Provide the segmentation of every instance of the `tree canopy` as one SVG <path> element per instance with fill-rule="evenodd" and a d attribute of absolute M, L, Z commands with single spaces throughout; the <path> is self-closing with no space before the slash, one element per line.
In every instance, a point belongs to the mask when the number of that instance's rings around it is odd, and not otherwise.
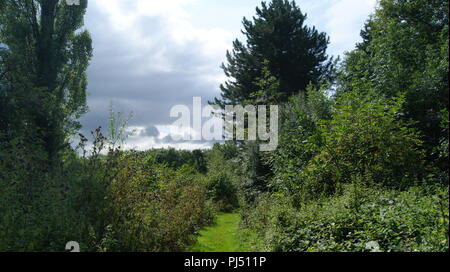
<path fill-rule="evenodd" d="M 416 126 L 422 131 L 426 144 L 431 154 L 433 146 L 438 145 L 445 132 L 439 127 L 442 120 L 442 109 L 448 109 L 448 93 L 449 87 L 448 83 L 449 61 L 448 57 L 449 29 L 448 0 L 427 0 L 406 1 L 382 0 L 373 16 L 367 22 L 361 34 L 363 40 L 356 49 L 348 54 L 342 66 L 338 94 L 346 91 L 355 90 L 361 93 L 376 92 L 387 97 L 394 97 L 403 93 L 406 97 L 404 108 L 405 118 L 412 119 L 417 122 Z"/>
<path fill-rule="evenodd" d="M 279 82 L 277 97 L 279 101 L 286 101 L 288 97 L 296 93 L 305 91 L 308 84 L 318 84 L 321 80 L 330 77 L 333 63 L 326 53 L 329 39 L 324 32 L 320 32 L 314 27 L 310 27 L 305 24 L 307 15 L 303 13 L 294 1 L 290 2 L 286 0 L 274 0 L 268 3 L 262 2 L 260 7 L 256 7 L 256 15 L 253 20 L 243 19 L 243 33 L 246 37 L 246 44 L 236 39 L 233 43 L 233 50 L 227 53 L 227 63 L 221 66 L 228 79 L 221 87 L 221 99 L 215 99 L 214 103 L 218 105 L 254 102 L 255 93 L 261 89 L 257 81 L 265 76 L 264 69 L 267 65 L 270 72 Z M 259 101 L 263 103 L 269 101 Z"/>
<path fill-rule="evenodd" d="M 5 107 L 17 110 L 21 112 L 20 116 L 9 115 L 0 119 L 7 123 L 9 128 L 16 127 L 18 122 L 27 128 L 29 133 L 45 143 L 45 150 L 49 159 L 55 158 L 60 150 L 64 147 L 66 137 L 80 127 L 76 121 L 86 110 L 86 89 L 87 85 L 86 70 L 92 55 L 92 42 L 89 33 L 82 29 L 84 16 L 87 6 L 87 0 L 81 0 L 79 5 L 68 5 L 66 1 L 50 0 L 7 0 L 2 2 L 0 17 L 0 43 L 2 47 L 0 52 L 1 100 Z"/>

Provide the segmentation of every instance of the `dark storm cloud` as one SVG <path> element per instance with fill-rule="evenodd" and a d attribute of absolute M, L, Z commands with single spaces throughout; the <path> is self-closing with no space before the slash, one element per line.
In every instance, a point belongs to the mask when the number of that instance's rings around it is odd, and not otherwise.
<path fill-rule="evenodd" d="M 141 133 L 140 136 L 144 136 L 155 137 L 159 136 L 159 132 L 157 128 L 154 126 L 151 125 L 146 127 L 145 128 Z"/>
<path fill-rule="evenodd" d="M 128 125 L 146 127 L 144 136 L 158 136 L 158 132 L 154 126 L 159 125 L 170 124 L 174 121 L 169 115 L 171 107 L 178 104 L 191 105 L 193 96 L 201 96 L 204 104 L 218 94 L 218 84 L 206 77 L 212 68 L 217 70 L 220 63 L 211 63 L 210 59 L 206 58 L 201 50 L 200 42 L 194 39 L 180 45 L 167 37 L 167 25 L 164 18 L 160 16 L 143 16 L 136 19 L 136 30 L 144 46 L 137 46 L 135 40 L 129 40 L 134 35 L 114 30 L 103 11 L 98 10 L 98 6 L 91 4 L 86 19 L 86 26 L 93 37 L 94 55 L 88 70 L 89 83 L 88 88 L 88 103 L 90 111 L 81 120 L 83 127 L 83 132 L 87 134 L 99 126 L 107 127 L 110 105 L 113 105 L 115 112 L 119 111 L 127 115 L 132 112 L 132 118 Z"/>

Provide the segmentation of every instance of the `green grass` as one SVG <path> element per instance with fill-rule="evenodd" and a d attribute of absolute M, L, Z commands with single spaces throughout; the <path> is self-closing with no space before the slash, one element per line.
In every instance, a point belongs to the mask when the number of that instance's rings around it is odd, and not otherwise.
<path fill-rule="evenodd" d="M 218 215 L 215 221 L 215 224 L 211 226 L 203 228 L 199 233 L 196 244 L 187 251 L 191 252 L 244 252 L 249 250 L 247 245 L 239 239 L 239 225 L 240 215 L 237 213 L 224 213 Z"/>

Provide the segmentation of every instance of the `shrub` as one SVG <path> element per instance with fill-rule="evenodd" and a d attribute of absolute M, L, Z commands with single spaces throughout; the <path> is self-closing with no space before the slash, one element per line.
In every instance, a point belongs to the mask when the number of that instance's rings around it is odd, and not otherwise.
<path fill-rule="evenodd" d="M 157 165 L 148 165 L 142 153 L 131 152 L 123 155 L 119 163 L 120 170 L 108 190 L 108 209 L 105 211 L 109 219 L 106 223 L 111 230 L 110 239 L 115 242 L 109 244 L 110 248 L 100 248 L 104 251 L 139 251 L 143 252 L 166 251 L 181 251 L 192 242 L 192 236 L 203 226 L 209 223 L 213 217 L 212 209 L 207 200 L 205 178 L 194 170 L 186 166 L 176 170 Z"/>
<path fill-rule="evenodd" d="M 220 173 L 215 173 L 210 175 L 207 187 L 208 189 L 209 196 L 217 205 L 219 211 L 226 212 L 230 212 L 237 208 L 239 203 L 238 204 L 237 190 L 230 177 L 228 173 L 222 172 L 218 172 Z"/>
<path fill-rule="evenodd" d="M 2 134 L 0 136 L 0 251 L 63 251 L 66 243 L 73 237 L 80 237 L 80 230 L 77 224 L 79 218 L 77 212 L 71 208 L 67 195 L 68 190 L 60 173 L 51 174 L 46 171 L 46 158 L 45 153 L 38 141 L 34 142 L 27 142 L 25 137 L 17 135 L 8 141 L 2 141 Z"/>
<path fill-rule="evenodd" d="M 239 188 L 238 186 L 241 179 L 236 171 L 240 169 L 239 163 L 237 160 L 238 152 L 238 148 L 233 142 L 227 142 L 223 144 L 215 144 L 211 150 L 207 151 L 206 156 L 208 164 L 207 183 L 208 196 L 215 204 L 218 211 L 225 212 L 229 212 L 234 210 L 239 207 Z"/>
<path fill-rule="evenodd" d="M 311 202 L 297 210 L 288 205 L 283 201 L 274 199 L 262 201 L 251 216 L 247 218 L 247 226 L 257 231 L 259 239 L 263 239 L 259 249 L 269 251 L 334 251 L 448 251 L 448 220 L 449 216 L 448 203 L 448 188 L 437 187 L 433 189 L 413 187 L 404 192 L 392 191 L 379 191 L 360 187 L 362 198 L 355 199 L 354 189 L 347 186 L 344 195 Z"/>
<path fill-rule="evenodd" d="M 421 146 L 420 136 L 416 130 L 410 127 L 406 121 L 401 120 L 401 106 L 403 102 L 402 98 L 387 101 L 383 99 L 358 95 L 354 93 L 348 93 L 341 96 L 338 100 L 331 120 L 320 120 L 320 145 L 317 145 L 318 154 L 314 156 L 305 169 L 301 174 L 307 193 L 312 196 L 329 195 L 335 192 L 341 184 L 351 183 L 357 177 L 362 178 L 367 185 L 387 186 L 391 188 L 404 189 L 412 185 L 414 180 L 418 180 L 425 171 L 423 161 L 424 155 Z"/>
<path fill-rule="evenodd" d="M 332 105 L 332 100 L 326 96 L 324 92 L 311 87 L 308 90 L 308 96 L 300 95 L 292 97 L 289 102 L 282 107 L 282 122 L 279 145 L 276 151 L 271 153 L 267 157 L 274 174 L 271 184 L 272 190 L 286 192 L 290 195 L 296 195 L 299 199 L 302 193 L 301 190 L 302 181 L 299 174 L 303 171 L 313 156 L 317 153 L 318 123 L 321 120 L 329 120 L 331 116 Z"/>
<path fill-rule="evenodd" d="M 151 155 L 144 152 L 124 152 L 111 145 L 108 139 L 103 136 L 99 128 L 93 132 L 94 139 L 91 153 L 86 151 L 87 140 L 82 134 L 79 153 L 67 149 L 63 155 L 59 170 L 50 174 L 41 168 L 39 163 L 40 159 L 38 150 L 30 152 L 23 145 L 11 146 L 1 152 L 0 174 L 0 251 L 63 251 L 67 241 L 77 241 L 80 245 L 81 251 L 181 251 L 191 243 L 194 235 L 201 227 L 211 222 L 214 216 L 212 204 L 207 199 L 206 178 L 195 169 L 187 166 L 182 166 L 175 170 L 156 163 Z"/>

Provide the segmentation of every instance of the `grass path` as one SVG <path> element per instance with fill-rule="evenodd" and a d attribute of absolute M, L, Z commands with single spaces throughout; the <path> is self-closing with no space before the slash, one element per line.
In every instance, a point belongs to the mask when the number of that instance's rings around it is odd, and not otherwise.
<path fill-rule="evenodd" d="M 224 213 L 218 215 L 216 219 L 215 224 L 211 226 L 203 228 L 200 232 L 196 244 L 188 251 L 193 252 L 237 252 L 246 251 L 245 247 L 238 237 L 238 228 L 240 217 L 238 213 Z"/>

